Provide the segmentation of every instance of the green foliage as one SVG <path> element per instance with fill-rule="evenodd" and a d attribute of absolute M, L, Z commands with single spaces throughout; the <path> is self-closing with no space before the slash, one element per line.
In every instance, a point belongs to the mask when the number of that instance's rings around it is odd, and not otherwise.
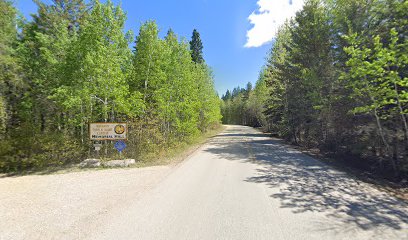
<path fill-rule="evenodd" d="M 4 134 L 5 134 L 7 123 L 7 117 L 6 106 L 5 102 L 3 98 L 0 98 L 0 139 L 2 139 Z"/>
<path fill-rule="evenodd" d="M 165 76 L 164 67 L 165 61 L 164 42 L 158 38 L 159 29 L 154 21 L 150 21 L 143 24 L 140 28 L 139 34 L 136 39 L 136 44 L 133 59 L 133 70 L 130 81 L 131 89 L 133 91 L 138 90 L 142 90 L 144 102 L 148 105 L 147 108 L 154 107 L 156 101 L 155 96 L 156 98 L 155 92 L 165 81 Z"/>
<path fill-rule="evenodd" d="M 16 25 L 16 10 L 12 5 L 12 1 L 2 0 L 0 2 L 0 79 L 0 139 L 3 139 L 7 129 L 10 124 L 9 120 L 12 114 L 11 108 L 14 105 L 13 100 L 15 100 L 15 93 L 14 89 L 19 85 L 20 81 L 18 74 L 19 69 L 15 53 L 17 44 L 17 31 L 15 27 Z"/>
<path fill-rule="evenodd" d="M 389 169 L 397 175 L 408 169 L 408 101 L 407 97 L 408 89 L 408 51 L 407 32 L 408 6 L 407 1 L 399 0 L 372 1 L 334 0 L 308 0 L 296 16 L 280 28 L 253 92 L 238 88 L 227 92 L 223 97 L 223 122 L 256 126 L 260 123 L 265 129 L 290 141 L 304 146 L 317 148 L 339 156 L 348 156 L 353 155 L 364 158 L 363 163 L 370 168 Z M 258 115 L 259 122 L 249 120 Z M 365 159 L 376 159 L 374 163 Z"/>
<path fill-rule="evenodd" d="M 228 124 L 239 124 L 252 126 L 257 127 L 264 126 L 264 128 L 267 124 L 264 112 L 265 110 L 266 102 L 268 94 L 268 90 L 266 86 L 265 77 L 266 71 L 264 68 L 261 72 L 258 80 L 255 85 L 254 90 L 251 83 L 247 84 L 246 88 L 242 88 L 238 87 L 232 90 L 232 95 L 228 89 L 226 93 L 222 98 L 223 102 L 221 106 L 222 113 L 223 119 L 223 123 Z"/>
<path fill-rule="evenodd" d="M 24 23 L 21 27 L 20 35 L 17 40 L 16 13 L 10 1 L 0 0 L 2 15 L 0 19 L 2 24 L 0 44 L 0 75 L 0 171 L 21 171 L 77 163 L 87 156 L 92 158 L 91 143 L 87 138 L 88 122 L 121 121 L 129 123 L 130 131 L 127 152 L 132 158 L 153 156 L 172 146 L 191 141 L 220 121 L 220 101 L 215 93 L 211 71 L 202 58 L 202 44 L 197 31 L 192 41 L 198 44 L 198 63 L 192 60 L 189 44 L 183 40 L 179 40 L 173 31 L 169 31 L 165 39 L 160 39 L 157 25 L 152 20 L 143 24 L 136 39 L 136 45 L 133 54 L 129 47 L 133 37 L 131 32 L 123 32 L 126 16 L 122 9 L 109 1 L 105 3 L 95 0 L 86 3 L 81 0 L 57 0 L 48 5 L 40 1 L 35 1 L 38 6 L 38 13 L 33 16 L 33 21 Z M 103 158 L 116 157 L 111 143 L 105 143 Z"/>
<path fill-rule="evenodd" d="M 289 116 L 290 112 L 288 108 L 289 102 L 289 78 L 291 77 L 290 64 L 288 58 L 288 52 L 287 45 L 291 44 L 291 35 L 289 22 L 286 22 L 278 31 L 273 47 L 272 47 L 267 59 L 267 63 L 265 71 L 264 78 L 270 93 L 267 99 L 265 115 L 268 123 L 268 130 L 277 133 L 282 136 L 289 137 Z M 292 133 L 294 130 L 292 127 Z"/>
<path fill-rule="evenodd" d="M 109 0 L 105 5 L 95 1 L 93 5 L 94 6 L 81 30 L 81 35 L 73 42 L 72 47 L 69 51 L 70 55 L 63 68 L 66 72 L 63 79 L 63 83 L 57 90 L 54 99 L 61 99 L 60 104 L 71 111 L 74 110 L 80 124 L 84 124 L 84 121 L 115 121 L 115 116 L 122 114 L 136 114 L 141 111 L 142 104 L 140 99 L 140 95 L 136 92 L 130 93 L 127 81 L 127 72 L 130 68 L 131 51 L 128 49 L 129 40 L 127 36 L 123 31 L 125 20 L 125 15 L 119 7 L 115 7 Z M 94 113 L 92 108 L 96 108 L 98 111 Z M 131 101 L 126 100 L 132 96 Z"/>
<path fill-rule="evenodd" d="M 63 134 L 56 133 L 47 135 L 37 134 L 33 136 L 23 135 L 14 135 L 12 140 L 6 141 L 0 141 L 0 156 L 2 156 L 2 160 L 0 162 L 0 169 L 5 172 L 19 172 L 29 170 L 41 169 L 52 166 L 61 166 L 74 163 L 77 163 L 84 157 L 86 150 L 82 144 L 78 140 L 70 138 Z"/>
<path fill-rule="evenodd" d="M 141 26 L 139 35 L 136 41 L 135 53 L 133 60 L 133 73 L 131 74 L 130 81 L 134 88 L 142 89 L 143 97 L 146 107 L 141 119 L 158 119 L 160 123 L 158 127 L 162 133 L 167 143 L 182 141 L 186 141 L 190 138 L 198 135 L 200 131 L 204 132 L 213 124 L 217 124 L 220 118 L 218 97 L 215 96 L 215 92 L 210 71 L 206 65 L 194 63 L 191 58 L 187 43 L 183 41 L 179 42 L 177 37 L 171 29 L 164 40 L 158 38 L 158 30 L 157 25 L 153 22 L 147 22 Z"/>
<path fill-rule="evenodd" d="M 385 109 L 380 113 L 384 120 L 391 118 L 394 113 L 405 115 L 408 100 L 406 90 L 408 86 L 407 78 L 401 73 L 408 62 L 405 52 L 408 45 L 408 40 L 398 44 L 398 34 L 394 28 L 390 30 L 390 38 L 388 46 L 384 46 L 383 42 L 378 35 L 374 37 L 372 42 L 373 48 L 364 46 L 361 41 L 357 39 L 357 34 L 350 34 L 347 38 L 350 46 L 345 48 L 346 53 L 350 54 L 350 58 L 346 63 L 349 68 L 349 72 L 342 77 L 348 79 L 348 86 L 353 89 L 353 96 L 357 98 L 369 98 L 365 105 L 360 105 L 354 109 L 354 113 L 369 113 L 377 109 Z"/>

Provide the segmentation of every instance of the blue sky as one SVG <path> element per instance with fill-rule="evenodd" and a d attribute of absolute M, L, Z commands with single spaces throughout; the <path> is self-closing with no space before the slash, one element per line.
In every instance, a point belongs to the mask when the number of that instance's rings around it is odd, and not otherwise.
<path fill-rule="evenodd" d="M 116 4 L 120 3 L 127 15 L 126 30 L 132 30 L 136 35 L 141 24 L 148 20 L 155 20 L 161 31 L 161 36 L 164 36 L 168 29 L 172 28 L 180 37 L 184 37 L 189 40 L 194 28 L 200 32 L 204 47 L 204 58 L 214 71 L 216 88 L 221 96 L 227 89 L 231 89 L 239 85 L 244 87 L 248 81 L 255 83 L 268 51 L 271 47 L 271 42 L 278 26 L 288 17 L 292 16 L 301 5 L 303 0 L 183 0 L 112 0 Z M 15 0 L 16 6 L 25 17 L 29 19 L 30 14 L 36 13 L 36 5 L 30 0 Z M 50 2 L 50 0 L 43 1 Z"/>

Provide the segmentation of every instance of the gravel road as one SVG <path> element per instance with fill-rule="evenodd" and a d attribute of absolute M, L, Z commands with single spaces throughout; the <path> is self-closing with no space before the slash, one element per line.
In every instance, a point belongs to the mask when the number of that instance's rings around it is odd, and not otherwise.
<path fill-rule="evenodd" d="M 235 239 L 256 240 L 269 239 L 408 239 L 408 204 L 397 199 L 326 165 L 248 127 L 228 125 L 225 131 L 213 138 L 178 166 L 161 166 L 137 169 L 117 169 L 42 176 L 30 176 L 0 179 L 0 239 L 150 239 L 154 240 Z"/>

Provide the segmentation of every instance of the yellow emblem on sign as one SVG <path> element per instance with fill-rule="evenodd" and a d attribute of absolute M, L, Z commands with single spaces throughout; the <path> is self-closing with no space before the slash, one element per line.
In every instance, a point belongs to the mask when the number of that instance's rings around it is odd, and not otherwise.
<path fill-rule="evenodd" d="M 123 134 L 125 131 L 125 127 L 122 125 L 116 125 L 114 129 L 115 133 L 118 134 Z"/>

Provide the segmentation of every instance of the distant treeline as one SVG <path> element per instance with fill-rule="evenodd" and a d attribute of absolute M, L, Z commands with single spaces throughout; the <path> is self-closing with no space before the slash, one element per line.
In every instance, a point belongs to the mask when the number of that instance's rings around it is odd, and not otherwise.
<path fill-rule="evenodd" d="M 194 29 L 191 41 L 179 40 L 178 36 L 170 29 L 163 40 L 158 37 L 159 31 L 157 25 L 152 20 L 141 25 L 138 36 L 134 38 L 132 33 L 124 31 L 126 16 L 121 8 L 109 1 L 102 3 L 97 0 L 90 1 L 80 0 L 53 0 L 49 5 L 37 0 L 38 11 L 29 22 L 19 17 L 12 1 L 0 0 L 0 171 L 16 171 L 77 162 L 93 154 L 88 135 L 88 122 L 127 122 L 130 130 L 128 144 L 125 154 L 135 158 L 141 158 L 147 154 L 155 154 L 162 150 L 193 139 L 220 123 L 220 101 L 214 89 L 211 69 L 205 64 L 202 51 L 203 47 L 199 32 Z M 109 157 L 114 154 L 112 143 L 104 144 L 103 157 Z M 135 40 L 135 49 L 130 49 L 129 44 Z"/>
<path fill-rule="evenodd" d="M 362 165 L 371 169 L 384 170 L 402 178 L 408 171 L 408 0 L 380 0 L 366 1 L 344 0 L 308 0 L 294 18 L 287 22 L 280 28 L 254 89 L 250 85 L 245 89 L 237 88 L 223 96 L 224 102 L 222 108 L 223 122 L 259 126 L 296 144 L 312 148 L 317 148 L 358 165 Z"/>

